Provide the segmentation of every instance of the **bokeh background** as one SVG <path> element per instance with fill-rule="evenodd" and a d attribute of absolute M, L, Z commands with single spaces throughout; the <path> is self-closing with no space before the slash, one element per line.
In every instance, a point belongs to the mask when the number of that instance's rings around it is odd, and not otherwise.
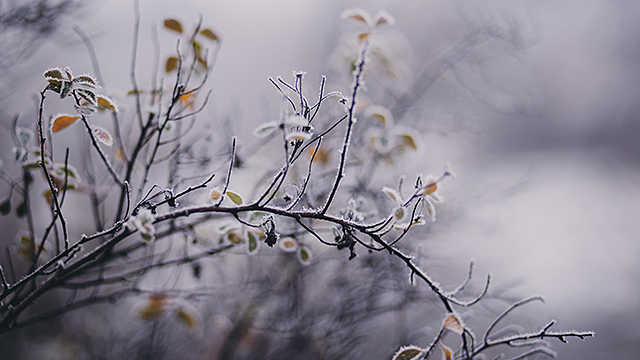
<path fill-rule="evenodd" d="M 221 36 L 222 43 L 211 78 L 212 100 L 205 113 L 214 116 L 232 114 L 240 139 L 250 139 L 252 128 L 268 118 L 268 103 L 278 104 L 278 96 L 266 79 L 270 76 L 289 76 L 293 70 L 307 70 L 309 80 L 331 72 L 331 56 L 348 26 L 339 15 L 347 7 L 361 7 L 373 13 L 384 8 L 397 19 L 394 28 L 409 46 L 408 65 L 413 76 L 453 45 L 470 29 L 482 25 L 508 30 L 509 41 L 479 40 L 468 56 L 444 71 L 411 110 L 412 124 L 423 133 L 423 153 L 406 162 L 398 175 L 412 176 L 415 172 L 437 173 L 445 163 L 451 163 L 458 176 L 442 187 L 447 199 L 431 232 L 436 240 L 426 246 L 434 258 L 423 266 L 437 278 L 462 279 L 470 260 L 474 258 L 479 278 L 490 272 L 497 287 L 522 296 L 541 294 L 547 299 L 540 316 L 558 319 L 558 328 L 596 331 L 596 338 L 554 346 L 561 359 L 635 359 L 640 351 L 640 305 L 639 296 L 640 272 L 640 54 L 640 4 L 634 1 L 576 0 L 502 1 L 442 0 L 360 1 L 250 1 L 141 1 L 138 78 L 142 85 L 149 85 L 154 55 L 153 32 L 157 30 L 161 57 L 173 52 L 176 39 L 158 27 L 162 20 L 172 16 L 187 24 L 196 22 L 199 16 Z M 0 115 L 4 133 L 14 114 L 35 116 L 33 96 L 42 89 L 42 72 L 52 66 L 70 66 L 76 73 L 93 72 L 91 61 L 74 28 L 78 26 L 91 37 L 108 90 L 125 92 L 130 89 L 129 74 L 134 18 L 132 1 L 104 0 L 71 7 L 56 23 L 50 36 L 23 37 L 18 30 L 1 32 Z M 13 241 L 16 227 L 1 218 L 3 246 Z M 0 144 L 5 172 L 12 167 L 10 143 Z"/>

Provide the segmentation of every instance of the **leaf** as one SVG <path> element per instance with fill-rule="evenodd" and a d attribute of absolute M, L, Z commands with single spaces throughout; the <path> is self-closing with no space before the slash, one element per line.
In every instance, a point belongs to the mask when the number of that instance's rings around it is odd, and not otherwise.
<path fill-rule="evenodd" d="M 227 191 L 226 194 L 232 202 L 233 202 L 237 205 L 241 205 L 243 202 L 243 200 L 241 196 L 235 192 Z"/>
<path fill-rule="evenodd" d="M 412 345 L 410 346 L 401 347 L 397 353 L 393 356 L 392 360 L 408 360 L 417 359 L 426 351 L 422 349 Z"/>
<path fill-rule="evenodd" d="M 393 25 L 395 23 L 395 19 L 389 13 L 384 10 L 381 10 L 375 15 L 373 20 L 375 24 L 375 26 L 379 26 L 385 24 Z"/>
<path fill-rule="evenodd" d="M 22 161 L 24 159 L 28 152 L 25 148 L 19 147 L 13 147 L 12 149 L 12 153 L 15 161 L 18 162 Z M 36 166 L 39 167 L 39 165 Z"/>
<path fill-rule="evenodd" d="M 400 137 L 402 141 L 402 145 L 411 147 L 412 148 L 415 150 L 417 150 L 417 145 L 413 137 L 409 134 L 399 134 L 398 136 Z"/>
<path fill-rule="evenodd" d="M 370 34 L 368 33 L 361 33 L 360 35 L 359 33 L 358 39 L 360 43 L 364 43 L 367 39 L 368 40 Z"/>
<path fill-rule="evenodd" d="M 157 318 L 165 312 L 165 307 L 167 304 L 167 300 L 168 296 L 164 294 L 158 295 L 152 295 L 147 298 L 147 304 L 143 308 L 138 311 L 138 315 L 141 320 L 149 321 Z"/>
<path fill-rule="evenodd" d="M 247 253 L 250 255 L 254 255 L 258 253 L 260 245 L 259 236 L 259 234 L 257 234 L 253 231 L 248 229 L 247 234 Z"/>
<path fill-rule="evenodd" d="M 35 252 L 35 245 L 32 237 L 26 233 L 22 233 L 19 238 L 19 241 L 16 250 L 17 254 L 24 259 L 27 264 L 34 262 L 32 256 Z"/>
<path fill-rule="evenodd" d="M 51 82 L 53 80 L 61 80 L 65 79 L 65 76 L 60 68 L 52 68 L 47 70 L 44 74 L 45 78 Z"/>
<path fill-rule="evenodd" d="M 286 140 L 288 141 L 292 140 L 305 141 L 310 139 L 312 135 L 310 133 L 301 131 L 295 131 L 286 134 Z"/>
<path fill-rule="evenodd" d="M 243 239 L 242 235 L 240 232 L 236 231 L 230 231 L 230 232 L 226 234 L 228 241 L 236 245 L 242 243 Z"/>
<path fill-rule="evenodd" d="M 54 118 L 52 122 L 51 131 L 55 133 L 60 131 L 66 128 L 71 125 L 76 121 L 82 117 L 78 116 L 70 115 L 66 114 L 59 114 Z"/>
<path fill-rule="evenodd" d="M 195 313 L 192 312 L 183 308 L 178 308 L 175 312 L 176 317 L 182 322 L 186 325 L 189 330 L 196 329 L 198 326 L 198 322 L 199 324 L 198 318 Z"/>
<path fill-rule="evenodd" d="M 16 127 L 16 135 L 20 140 L 23 145 L 25 145 L 33 139 L 34 135 L 33 131 L 29 129 L 21 127 Z"/>
<path fill-rule="evenodd" d="M 168 73 L 169 73 L 174 70 L 177 69 L 179 61 L 180 60 L 176 57 L 172 57 L 174 56 L 167 58 L 166 64 L 165 67 L 165 72 Z"/>
<path fill-rule="evenodd" d="M 278 122 L 272 121 L 273 122 L 269 122 L 262 124 L 256 128 L 253 132 L 254 135 L 258 137 L 265 137 L 269 135 L 273 132 L 278 128 L 279 124 Z"/>
<path fill-rule="evenodd" d="M 164 26 L 168 29 L 172 30 L 179 33 L 182 33 L 183 31 L 181 23 L 178 20 L 170 18 L 165 20 L 164 21 Z"/>
<path fill-rule="evenodd" d="M 88 103 L 83 103 L 85 104 L 78 105 L 74 105 L 74 107 L 78 113 L 86 117 L 88 117 L 94 115 L 96 111 L 96 109 L 93 105 Z"/>
<path fill-rule="evenodd" d="M 280 239 L 278 244 L 279 244 L 280 249 L 285 252 L 293 252 L 297 250 L 298 248 L 298 242 L 294 239 L 290 237 L 285 237 Z"/>
<path fill-rule="evenodd" d="M 399 193 L 394 189 L 384 186 L 383 186 L 382 190 L 389 198 L 393 200 L 397 203 L 400 204 L 403 202 L 401 197 Z"/>
<path fill-rule="evenodd" d="M 72 83 L 75 85 L 83 86 L 92 89 L 98 89 L 101 87 L 97 85 L 96 79 L 89 75 L 81 75 L 72 79 Z"/>
<path fill-rule="evenodd" d="M 111 134 L 104 128 L 100 126 L 94 125 L 92 125 L 91 128 L 95 138 L 101 143 L 107 146 L 111 147 L 113 144 L 113 138 Z"/>
<path fill-rule="evenodd" d="M 222 195 L 222 193 L 218 187 L 215 187 L 211 192 L 211 199 L 215 200 L 219 199 Z"/>
<path fill-rule="evenodd" d="M 97 106 L 98 106 L 98 103 L 96 95 L 93 91 L 84 89 L 76 89 L 76 93 L 83 99 L 92 105 Z"/>
<path fill-rule="evenodd" d="M 304 265 L 308 265 L 310 264 L 313 257 L 313 255 L 311 251 L 307 246 L 302 245 L 299 247 L 298 254 L 298 258 L 300 262 Z"/>
<path fill-rule="evenodd" d="M 73 166 L 69 165 L 65 166 L 64 164 L 55 164 L 53 167 L 53 171 L 57 173 L 59 176 L 64 177 L 66 173 L 66 175 L 71 178 L 78 181 L 82 181 L 77 171 Z"/>
<path fill-rule="evenodd" d="M 113 101 L 113 100 L 106 96 L 100 94 L 96 95 L 98 107 L 105 108 L 114 112 L 118 114 L 119 110 L 117 106 Z"/>
<path fill-rule="evenodd" d="M 464 329 L 464 325 L 461 319 L 458 314 L 454 313 L 449 313 L 445 319 L 443 323 L 443 328 L 450 330 L 458 334 L 462 334 Z"/>
<path fill-rule="evenodd" d="M 217 42 L 219 41 L 219 37 L 211 30 L 207 28 L 200 31 L 200 34 L 212 41 Z"/>
<path fill-rule="evenodd" d="M 350 19 L 358 21 L 363 23 L 369 27 L 372 22 L 370 15 L 365 10 L 361 9 L 346 9 L 340 16 L 344 19 Z"/>
<path fill-rule="evenodd" d="M 453 353 L 452 349 L 443 344 L 441 341 L 438 341 L 439 344 L 443 353 L 442 360 L 451 360 L 453 357 Z"/>
<path fill-rule="evenodd" d="M 254 213 L 253 211 L 249 217 L 249 222 L 251 223 L 255 223 L 257 222 L 262 223 L 263 217 L 269 215 L 265 212 L 259 211 L 255 211 Z"/>
<path fill-rule="evenodd" d="M 62 81 L 61 88 L 60 92 L 59 90 L 61 100 L 62 99 L 65 98 L 70 93 L 73 88 L 73 84 L 69 81 Z"/>

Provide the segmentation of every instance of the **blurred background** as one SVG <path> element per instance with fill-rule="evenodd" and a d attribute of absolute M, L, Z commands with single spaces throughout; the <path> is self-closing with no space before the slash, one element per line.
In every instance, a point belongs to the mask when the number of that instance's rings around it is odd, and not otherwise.
<path fill-rule="evenodd" d="M 231 116 L 241 143 L 250 141 L 253 128 L 277 112 L 279 97 L 266 78 L 277 76 L 290 77 L 293 70 L 306 71 L 309 82 L 315 84 L 322 74 L 344 81 L 334 67 L 341 37 L 353 28 L 339 17 L 344 8 L 360 7 L 372 13 L 385 8 L 397 21 L 388 35 L 405 67 L 397 72 L 398 88 L 422 78 L 407 106 L 395 108 L 396 122 L 420 131 L 422 150 L 391 169 L 395 176 L 440 172 L 444 163 L 451 163 L 458 176 L 441 187 L 447 201 L 439 207 L 438 220 L 429 230 L 432 240 L 420 247 L 431 255 L 422 267 L 446 286 L 464 278 L 470 259 L 475 259 L 476 280 L 491 272 L 494 287 L 515 297 L 543 294 L 547 303 L 528 316 L 558 319 L 557 329 L 595 330 L 597 337 L 583 341 L 570 339 L 568 344 L 552 344 L 560 359 L 635 359 L 640 351 L 640 304 L 639 297 L 640 271 L 640 100 L 640 4 L 634 1 L 577 0 L 501 1 L 452 0 L 348 1 L 169 1 L 141 1 L 137 75 L 142 87 L 150 84 L 156 50 L 153 44 L 157 32 L 160 58 L 175 50 L 175 38 L 158 26 L 168 16 L 195 25 L 199 17 L 223 39 L 209 83 L 214 93 L 204 116 Z M 106 88 L 114 94 L 130 91 L 130 70 L 135 8 L 130 0 L 72 3 L 38 28 L 16 27 L 1 15 L 0 94 L 2 132 L 9 131 L 13 115 L 36 118 L 35 96 L 43 87 L 42 73 L 48 68 L 69 66 L 77 73 L 94 73 L 88 52 L 74 29 L 82 29 L 92 40 Z M 3 171 L 12 172 L 11 143 L 6 142 L 0 146 Z M 18 228 L 2 217 L 3 245 L 13 242 Z M 370 91 L 385 83 L 371 80 L 367 84 Z M 15 2 L 3 2 L 0 12 L 11 8 Z M 433 63 L 444 71 L 430 73 Z"/>

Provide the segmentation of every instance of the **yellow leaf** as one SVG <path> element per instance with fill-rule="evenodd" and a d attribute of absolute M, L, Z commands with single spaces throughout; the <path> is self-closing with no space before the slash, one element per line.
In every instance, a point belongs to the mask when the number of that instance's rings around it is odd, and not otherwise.
<path fill-rule="evenodd" d="M 96 95 L 97 99 L 98 106 L 105 108 L 117 113 L 118 112 L 118 108 L 114 102 L 113 101 L 113 100 L 106 96 L 102 95 Z"/>
<path fill-rule="evenodd" d="M 179 60 L 177 57 L 169 57 L 166 62 L 165 69 L 166 73 L 168 73 L 176 69 L 177 69 Z"/>
<path fill-rule="evenodd" d="M 76 116 L 64 114 L 59 115 L 53 119 L 51 129 L 52 132 L 58 132 L 66 128 L 71 125 L 76 121 L 81 118 L 80 116 Z"/>
<path fill-rule="evenodd" d="M 166 304 L 167 304 L 168 296 L 164 294 L 158 295 L 152 295 L 147 298 L 147 303 L 145 307 L 141 309 L 138 313 L 139 319 L 147 321 L 152 320 L 157 318 L 164 313 Z"/>
<path fill-rule="evenodd" d="M 403 347 L 396 353 L 392 359 L 393 360 L 407 360 L 418 359 L 424 351 L 424 350 L 415 346 L 406 346 L 408 347 Z"/>
<path fill-rule="evenodd" d="M 227 191 L 226 194 L 232 202 L 233 202 L 237 205 L 241 205 L 243 202 L 243 200 L 241 196 L 235 192 Z"/>
<path fill-rule="evenodd" d="M 310 264 L 312 259 L 313 255 L 311 251 L 307 246 L 302 245 L 299 247 L 298 254 L 298 258 L 300 262 L 304 265 L 306 265 Z"/>
<path fill-rule="evenodd" d="M 359 33 L 358 39 L 360 43 L 364 43 L 369 37 L 370 34 L 368 33 L 361 33 L 360 35 Z"/>
<path fill-rule="evenodd" d="M 417 146 L 415 141 L 413 137 L 411 135 L 407 134 L 399 134 L 399 136 L 402 140 L 402 144 L 410 147 L 414 149 L 415 150 L 417 150 Z"/>
<path fill-rule="evenodd" d="M 229 241 L 230 242 L 237 245 L 238 244 L 242 243 L 243 239 L 242 234 L 236 231 L 232 231 L 227 234 L 227 238 Z"/>
<path fill-rule="evenodd" d="M 454 313 L 449 313 L 445 319 L 444 323 L 443 324 L 443 328 L 450 330 L 458 334 L 462 334 L 464 329 L 464 326 L 462 321 L 458 314 Z"/>
<path fill-rule="evenodd" d="M 453 357 L 453 353 L 452 349 L 443 344 L 442 342 L 438 341 L 439 344 L 443 353 L 442 360 L 451 360 Z"/>
<path fill-rule="evenodd" d="M 176 312 L 176 317 L 186 325 L 189 330 L 194 329 L 198 327 L 198 321 L 196 316 L 188 311 L 182 308 L 179 308 Z"/>
<path fill-rule="evenodd" d="M 175 31 L 179 33 L 181 33 L 183 32 L 181 24 L 178 20 L 174 19 L 167 19 L 165 20 L 164 21 L 164 26 L 169 29 Z"/>
<path fill-rule="evenodd" d="M 218 42 L 219 41 L 219 37 L 211 30 L 207 28 L 200 31 L 200 34 L 204 36 L 212 41 Z"/>
<path fill-rule="evenodd" d="M 222 195 L 222 194 L 219 188 L 215 187 L 211 192 L 211 199 L 215 200 L 220 198 Z"/>

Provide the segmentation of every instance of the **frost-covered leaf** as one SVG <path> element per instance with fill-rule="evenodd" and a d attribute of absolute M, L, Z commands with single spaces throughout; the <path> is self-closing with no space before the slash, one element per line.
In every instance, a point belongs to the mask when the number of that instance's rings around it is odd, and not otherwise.
<path fill-rule="evenodd" d="M 394 221 L 398 223 L 403 221 L 408 215 L 409 211 L 404 206 L 400 205 L 394 209 L 392 213 L 393 215 Z"/>
<path fill-rule="evenodd" d="M 372 23 L 371 17 L 369 13 L 362 9 L 346 9 L 340 16 L 344 19 L 351 19 L 363 23 L 369 27 Z"/>
<path fill-rule="evenodd" d="M 384 125 L 388 127 L 392 126 L 394 122 L 393 116 L 390 110 L 385 107 L 377 105 L 373 105 L 366 108 L 365 112 L 365 116 L 374 118 L 381 122 Z"/>
<path fill-rule="evenodd" d="M 52 68 L 45 71 L 44 75 L 47 80 L 62 80 L 66 79 L 66 74 L 63 74 L 63 70 L 59 68 Z"/>
<path fill-rule="evenodd" d="M 395 19 L 388 12 L 384 10 L 380 10 L 376 15 L 374 15 L 373 21 L 375 24 L 375 26 L 379 26 L 385 24 L 393 25 L 395 23 Z"/>
<path fill-rule="evenodd" d="M 75 77 L 72 79 L 72 83 L 77 86 L 80 86 L 91 89 L 98 89 L 101 87 L 97 85 L 97 82 L 95 78 L 94 78 L 90 75 L 82 75 Z"/>
<path fill-rule="evenodd" d="M 133 230 L 138 230 L 140 233 L 144 242 L 149 243 L 153 242 L 155 239 L 155 228 L 153 224 L 154 216 L 149 209 L 142 209 L 136 216 L 132 216 L 127 222 L 127 227 Z"/>
<path fill-rule="evenodd" d="M 307 119 L 300 115 L 296 115 L 292 116 L 288 116 L 284 122 L 285 125 L 302 127 L 307 126 L 308 126 L 309 123 Z"/>
<path fill-rule="evenodd" d="M 227 191 L 226 194 L 232 202 L 236 204 L 236 205 L 240 205 L 243 203 L 243 199 L 240 195 L 236 193 L 231 191 Z"/>
<path fill-rule="evenodd" d="M 249 222 L 252 223 L 262 223 L 263 218 L 268 215 L 266 212 L 258 211 L 254 211 L 256 212 L 252 212 L 249 217 Z"/>
<path fill-rule="evenodd" d="M 367 32 L 366 32 L 358 35 L 358 40 L 360 43 L 364 43 L 369 38 L 370 34 Z"/>
<path fill-rule="evenodd" d="M 168 73 L 172 71 L 177 69 L 179 63 L 179 59 L 176 57 L 170 56 L 172 57 L 167 58 L 165 66 L 165 72 Z"/>
<path fill-rule="evenodd" d="M 258 253 L 260 245 L 260 235 L 251 230 L 247 230 L 247 252 L 249 255 L 253 255 L 257 253 Z"/>
<path fill-rule="evenodd" d="M 204 36 L 210 40 L 215 42 L 219 41 L 219 37 L 210 29 L 207 28 L 200 31 L 200 34 Z"/>
<path fill-rule="evenodd" d="M 194 330 L 198 329 L 200 324 L 199 317 L 194 309 L 190 307 L 180 306 L 175 309 L 174 313 L 177 319 L 181 322 L 190 330 Z"/>
<path fill-rule="evenodd" d="M 94 106 L 98 106 L 98 103 L 96 95 L 93 91 L 84 89 L 76 89 L 76 94 L 82 99 Z"/>
<path fill-rule="evenodd" d="M 288 141 L 292 140 L 305 141 L 310 139 L 312 135 L 310 133 L 302 131 L 294 131 L 286 134 L 286 140 Z"/>
<path fill-rule="evenodd" d="M 16 135 L 20 141 L 23 145 L 26 145 L 33 139 L 34 135 L 33 131 L 29 129 L 21 127 L 16 127 Z"/>
<path fill-rule="evenodd" d="M 401 138 L 401 145 L 411 147 L 412 149 L 417 150 L 417 145 L 415 140 L 413 136 L 409 134 L 402 133 L 397 135 Z"/>
<path fill-rule="evenodd" d="M 443 328 L 450 330 L 458 334 L 462 334 L 464 330 L 464 325 L 459 315 L 455 313 L 449 313 L 445 319 L 443 323 Z"/>
<path fill-rule="evenodd" d="M 68 176 L 68 177 L 77 181 L 81 181 L 81 179 L 79 175 L 77 170 L 72 165 L 68 165 L 66 166 L 63 164 L 55 164 L 52 169 L 53 172 L 59 176 L 62 177 Z"/>
<path fill-rule="evenodd" d="M 55 133 L 60 131 L 66 128 L 71 125 L 82 117 L 75 115 L 63 114 L 59 114 L 52 120 L 51 131 Z"/>
<path fill-rule="evenodd" d="M 16 162 L 19 162 L 23 160 L 27 154 L 28 152 L 25 148 L 19 147 L 13 147 L 12 150 L 13 157 Z M 39 165 L 36 166 L 39 167 Z"/>
<path fill-rule="evenodd" d="M 404 346 L 399 349 L 393 356 L 392 360 L 416 360 L 420 358 L 425 351 L 425 350 L 415 346 L 411 345 L 412 346 Z"/>
<path fill-rule="evenodd" d="M 94 125 L 92 125 L 91 128 L 95 138 L 101 143 L 107 146 L 111 147 L 113 144 L 113 138 L 111 134 L 104 128 L 100 126 Z"/>
<path fill-rule="evenodd" d="M 172 30 L 179 33 L 182 33 L 183 31 L 181 23 L 178 20 L 170 18 L 165 20 L 164 21 L 164 26 L 168 29 Z"/>
<path fill-rule="evenodd" d="M 382 189 L 383 192 L 391 199 L 395 202 L 399 204 L 402 203 L 402 199 L 399 193 L 394 189 L 384 186 Z"/>
<path fill-rule="evenodd" d="M 228 241 L 236 245 L 242 243 L 244 239 L 240 231 L 231 231 L 226 234 L 226 236 Z"/>
<path fill-rule="evenodd" d="M 97 102 L 98 106 L 112 111 L 116 113 L 120 111 L 114 101 L 110 98 L 104 95 L 98 94 L 97 96 L 96 94 Z"/>
<path fill-rule="evenodd" d="M 280 239 L 278 243 L 281 250 L 285 252 L 293 252 L 297 250 L 298 248 L 298 242 L 294 239 L 290 237 L 284 237 Z"/>
<path fill-rule="evenodd" d="M 75 110 L 80 114 L 86 117 L 88 117 L 94 115 L 96 111 L 96 107 L 95 107 L 91 104 L 85 103 L 81 105 L 74 105 Z"/>
<path fill-rule="evenodd" d="M 217 187 L 213 189 L 212 190 L 210 195 L 211 197 L 211 199 L 215 200 L 219 199 L 222 195 L 222 194 L 221 190 Z"/>
<path fill-rule="evenodd" d="M 69 81 L 62 81 L 62 85 L 61 83 L 59 94 L 60 92 L 60 98 L 62 99 L 69 95 L 69 94 L 73 88 L 73 84 Z"/>
<path fill-rule="evenodd" d="M 453 353 L 452 349 L 443 344 L 441 341 L 438 341 L 439 344 L 442 351 L 442 360 L 452 360 L 453 358 Z"/>
<path fill-rule="evenodd" d="M 298 251 L 297 256 L 298 254 L 298 260 L 304 265 L 308 265 L 310 264 L 313 257 L 313 255 L 311 251 L 307 246 L 301 245 L 300 244 Z"/>
<path fill-rule="evenodd" d="M 269 122 L 262 124 L 256 128 L 253 132 L 255 136 L 260 137 L 265 137 L 272 133 L 273 132 L 278 128 L 279 124 L 278 122 L 272 121 L 274 122 Z"/>

